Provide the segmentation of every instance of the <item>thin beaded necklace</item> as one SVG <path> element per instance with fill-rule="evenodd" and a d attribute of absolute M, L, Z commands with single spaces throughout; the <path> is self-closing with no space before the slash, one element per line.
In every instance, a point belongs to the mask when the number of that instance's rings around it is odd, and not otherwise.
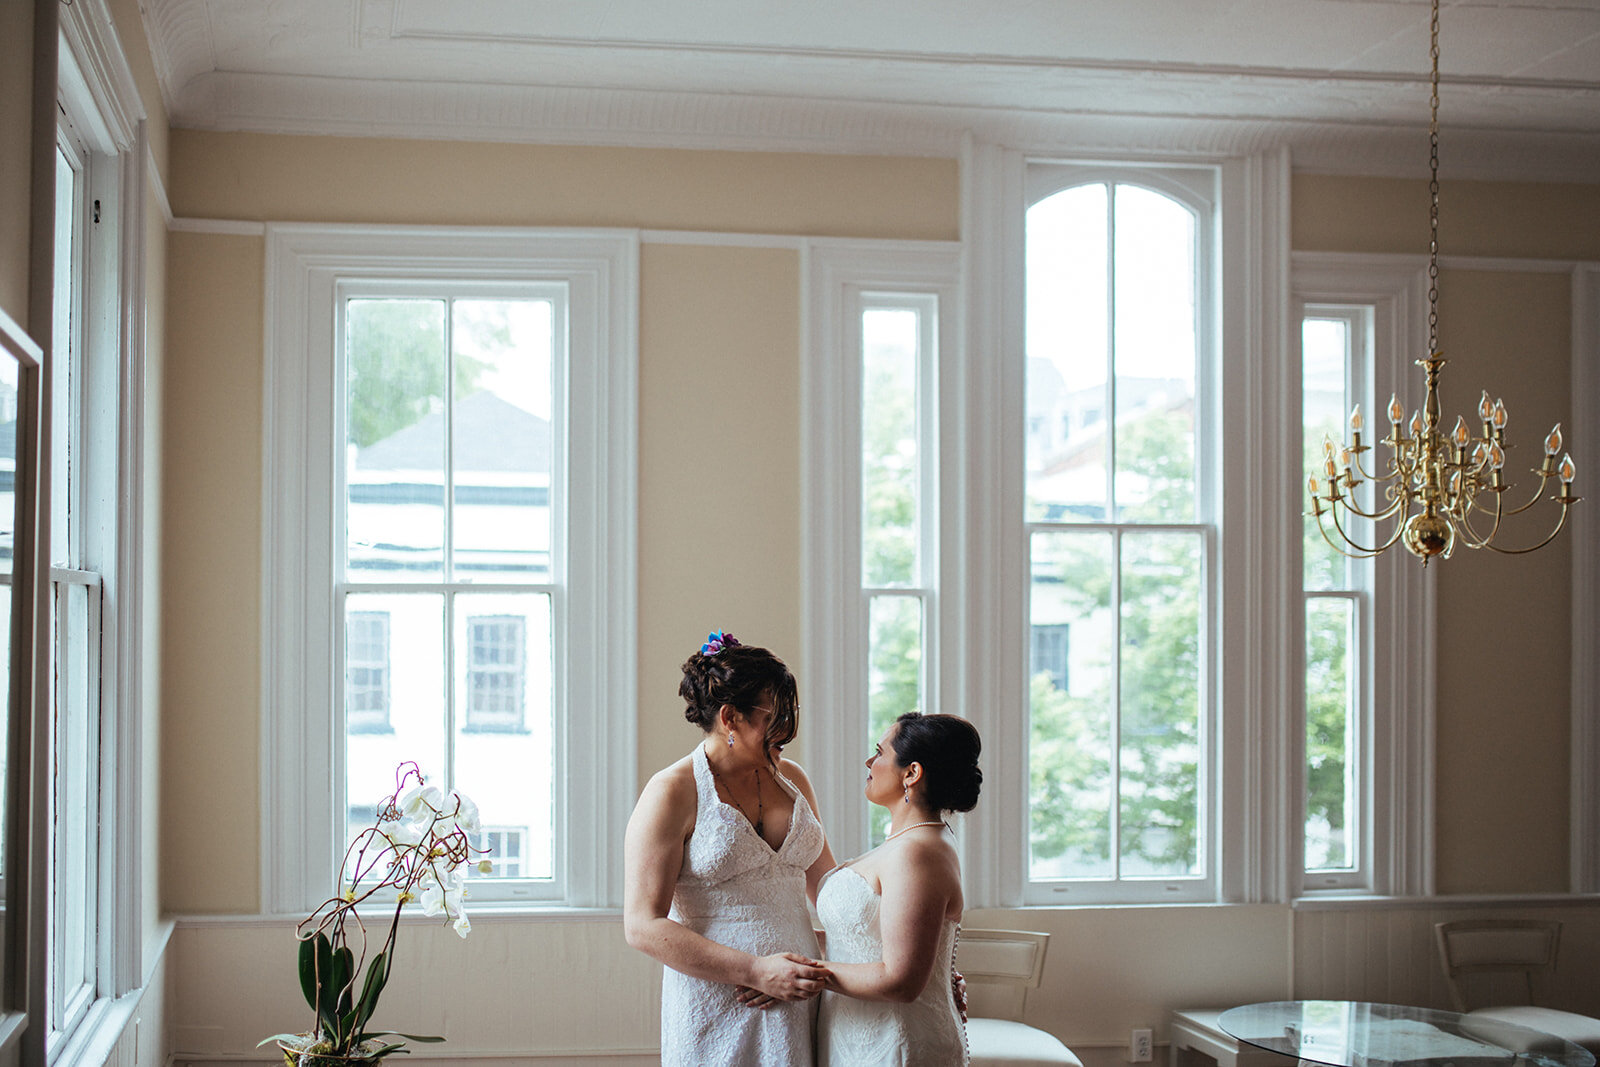
<path fill-rule="evenodd" d="M 708 757 L 706 761 L 715 781 L 721 784 L 726 792 L 729 799 L 735 807 L 747 820 L 751 821 L 757 835 L 764 837 L 764 808 L 763 797 L 760 784 L 760 769 L 756 768 L 753 772 L 756 786 L 758 807 L 757 816 L 752 820 L 725 782 L 722 777 L 712 764 Z"/>
<path fill-rule="evenodd" d="M 910 824 L 886 836 L 883 843 L 887 843 L 897 837 L 913 829 L 918 827 L 939 825 L 949 829 L 948 824 L 942 820 L 932 820 Z"/>

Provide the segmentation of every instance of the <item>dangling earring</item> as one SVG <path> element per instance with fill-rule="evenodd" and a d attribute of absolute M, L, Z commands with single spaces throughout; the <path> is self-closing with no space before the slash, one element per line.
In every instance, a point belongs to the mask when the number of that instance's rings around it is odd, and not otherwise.
<path fill-rule="evenodd" d="M 908 784 L 903 791 L 903 802 L 910 805 L 909 788 Z"/>
<path fill-rule="evenodd" d="M 731 750 L 734 746 L 735 741 L 734 734 L 730 731 L 728 738 L 728 746 Z"/>

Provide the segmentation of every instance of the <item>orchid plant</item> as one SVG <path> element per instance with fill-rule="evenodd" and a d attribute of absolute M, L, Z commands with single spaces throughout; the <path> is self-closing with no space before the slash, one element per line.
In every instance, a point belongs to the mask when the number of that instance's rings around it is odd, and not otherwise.
<path fill-rule="evenodd" d="M 376 822 L 353 838 L 339 871 L 339 894 L 325 901 L 297 926 L 299 978 L 304 996 L 317 1017 L 314 1029 L 304 1034 L 277 1034 L 260 1043 L 278 1042 L 290 1067 L 322 1067 L 335 1061 L 375 1062 L 392 1053 L 408 1051 L 398 1038 L 436 1043 L 444 1038 L 367 1029 L 390 974 L 401 913 L 408 904 L 419 901 L 424 916 L 441 916 L 463 939 L 471 929 L 463 904 L 468 867 L 475 866 L 486 874 L 493 866 L 471 842 L 482 829 L 477 806 L 465 794 L 428 785 L 416 762 L 406 762 L 397 769 L 395 789 L 378 807 Z M 393 912 L 382 945 L 361 976 L 370 939 L 359 909 L 364 905 L 385 907 L 393 900 Z"/>

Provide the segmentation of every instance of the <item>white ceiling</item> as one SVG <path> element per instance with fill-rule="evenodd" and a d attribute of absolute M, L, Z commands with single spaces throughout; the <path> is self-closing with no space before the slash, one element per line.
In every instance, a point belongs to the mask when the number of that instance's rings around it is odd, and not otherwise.
<path fill-rule="evenodd" d="M 967 135 L 1039 150 L 1229 153 L 1290 144 L 1298 166 L 1327 170 L 1415 173 L 1426 161 L 1428 0 L 722 0 L 144 0 L 143 11 L 173 125 L 197 128 L 552 142 L 956 154 Z M 1441 36 L 1443 167 L 1477 175 L 1597 180 L 1600 175 L 1600 0 L 1445 0 Z"/>

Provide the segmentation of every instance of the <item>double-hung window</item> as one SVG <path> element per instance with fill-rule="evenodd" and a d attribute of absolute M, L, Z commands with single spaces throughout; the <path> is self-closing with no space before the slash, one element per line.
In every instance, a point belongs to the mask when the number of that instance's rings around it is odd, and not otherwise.
<path fill-rule="evenodd" d="M 269 233 L 270 287 L 284 296 L 271 333 L 285 364 L 268 384 L 278 418 L 271 425 L 268 485 L 282 503 L 268 526 L 268 628 L 282 637 L 269 648 L 267 701 L 298 691 L 301 711 L 280 717 L 268 748 L 268 781 L 304 783 L 298 790 L 272 789 L 269 812 L 268 897 L 273 910 L 292 910 L 326 894 L 345 842 L 369 823 L 403 763 L 415 761 L 431 783 L 472 795 L 489 827 L 482 841 L 497 869 L 475 879 L 474 898 L 601 906 L 621 898 L 617 857 L 632 773 L 632 667 L 635 241 L 632 235 L 371 228 L 273 227 Z M 335 753 L 306 758 L 301 737 L 333 736 Z M 304 867 L 294 861 L 295 842 L 308 838 Z M 327 388 L 331 403 L 303 388 L 307 380 Z M 273 619 L 297 620 L 293 639 Z"/>
<path fill-rule="evenodd" d="M 1311 478 L 1325 481 L 1329 451 L 1339 463 L 1359 407 L 1367 451 L 1352 459 L 1369 475 L 1383 476 L 1388 449 L 1380 443 L 1392 397 L 1408 412 L 1416 405 L 1411 361 L 1423 340 L 1426 277 L 1415 263 L 1381 257 L 1302 255 L 1294 264 L 1300 470 L 1296 495 L 1303 508 L 1296 628 L 1299 633 L 1293 738 L 1298 739 L 1294 798 L 1298 892 L 1431 893 L 1431 776 L 1432 688 L 1429 674 L 1432 590 L 1421 563 L 1397 545 L 1374 559 L 1350 550 L 1330 528 L 1333 544 L 1320 532 L 1306 496 Z M 1356 491 L 1360 506 L 1371 513 L 1385 503 L 1380 479 L 1367 476 Z M 1345 522 L 1345 532 L 1360 545 L 1373 546 L 1381 531 L 1356 518 Z"/>
<path fill-rule="evenodd" d="M 33 850 L 47 862 L 30 870 L 30 883 L 48 933 L 42 958 L 30 957 L 30 1002 L 41 1015 L 28 1028 L 36 1057 L 55 1059 L 90 1039 L 114 1000 L 142 983 L 140 800 L 143 731 L 140 719 L 142 516 L 142 255 L 145 149 L 138 96 L 105 5 L 92 1 L 62 9 L 59 39 L 51 340 L 45 361 L 48 492 L 48 587 L 43 594 L 38 634 L 50 648 L 49 675 L 40 681 L 48 695 L 47 774 L 32 781 L 32 803 L 45 812 L 49 837 Z"/>
<path fill-rule="evenodd" d="M 806 411 L 806 523 L 808 689 L 802 703 L 826 710 L 827 722 L 812 719 L 805 732 L 825 739 L 826 754 L 813 763 L 834 849 L 845 855 L 883 840 L 888 813 L 867 806 L 852 772 L 899 714 L 943 711 L 936 667 L 942 629 L 940 524 L 940 367 L 955 341 L 956 256 L 950 245 L 820 242 L 809 248 L 807 291 L 814 352 L 804 361 L 803 404 Z M 830 592 L 837 579 L 842 596 Z"/>
<path fill-rule="evenodd" d="M 1215 573 L 1210 468 L 1203 461 L 1209 430 L 1198 417 L 1203 369 L 1213 357 L 1206 266 L 1211 260 L 1215 177 L 1210 171 L 1121 173 L 1039 165 L 1029 172 L 1033 192 L 1025 220 L 1025 310 L 1024 537 L 1029 596 L 1027 899 L 1067 903 L 1082 897 L 1193 899 L 1209 893 L 1212 774 Z"/>

